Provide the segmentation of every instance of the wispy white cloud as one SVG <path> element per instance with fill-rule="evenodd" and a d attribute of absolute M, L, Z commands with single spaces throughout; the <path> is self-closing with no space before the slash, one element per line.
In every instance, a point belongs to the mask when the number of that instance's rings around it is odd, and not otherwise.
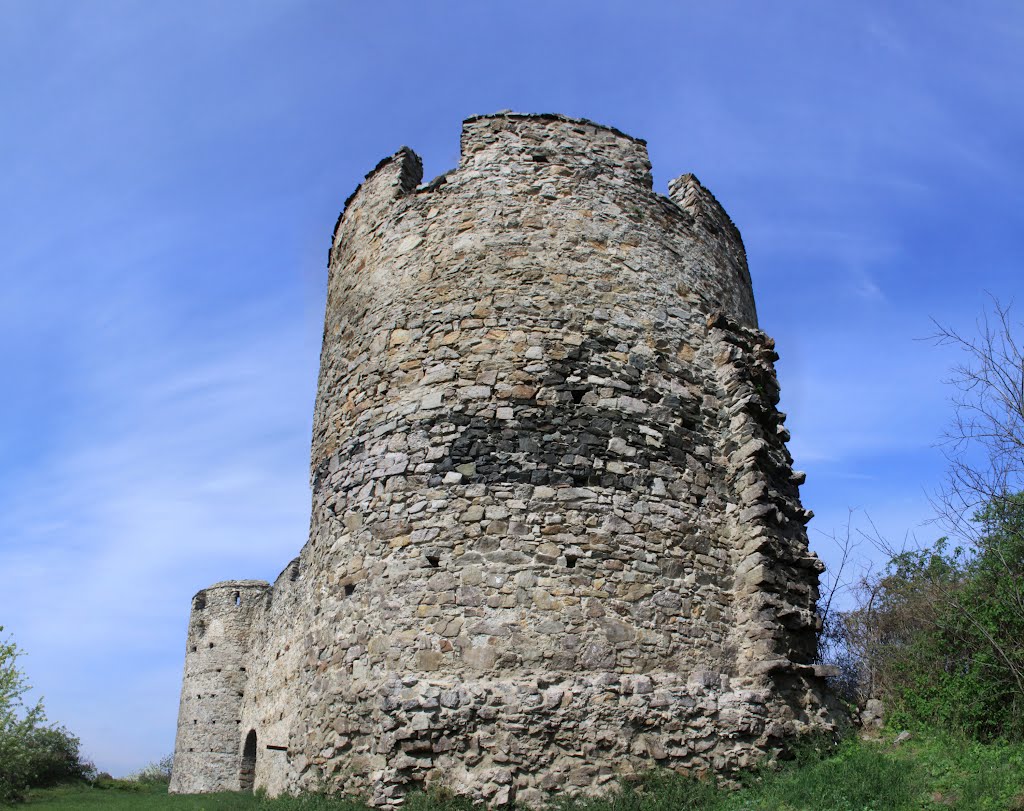
<path fill-rule="evenodd" d="M 47 699 L 51 715 L 75 730 L 104 768 L 122 772 L 161 755 L 173 730 L 185 621 L 191 593 L 212 581 L 235 577 L 273 578 L 303 543 L 308 520 L 308 422 L 315 379 L 315 347 L 310 346 L 308 325 L 294 322 L 275 304 L 258 304 L 231 316 L 218 335 L 161 350 L 125 346 L 117 357 L 98 349 L 83 360 L 118 402 L 104 414 L 103 403 L 80 404 L 89 417 L 68 427 L 66 444 L 24 478 L 10 483 L 0 499 L 0 570 L 14 575 L 5 579 L 4 622 L 31 655 L 26 666 Z M 67 691 L 69 674 L 98 693 L 108 692 L 112 683 L 127 703 L 83 701 L 79 690 Z M 139 738 L 139 748 L 125 748 L 126 731 Z"/>
<path fill-rule="evenodd" d="M 886 298 L 880 286 L 865 273 L 861 273 L 859 278 L 854 283 L 854 290 L 857 296 L 864 300 L 871 302 L 884 302 Z"/>

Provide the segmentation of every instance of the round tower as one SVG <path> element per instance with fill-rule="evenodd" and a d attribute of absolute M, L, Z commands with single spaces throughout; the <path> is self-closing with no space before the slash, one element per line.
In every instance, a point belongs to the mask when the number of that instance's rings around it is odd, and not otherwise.
<path fill-rule="evenodd" d="M 329 621 L 314 626 L 312 646 L 324 661 L 340 636 L 352 638 L 340 663 L 299 673 L 308 697 L 298 713 L 307 773 L 365 782 L 380 803 L 391 802 L 420 781 L 443 780 L 480 800 L 535 799 L 554 788 L 596 789 L 622 771 L 660 763 L 697 771 L 741 767 L 817 717 L 819 681 L 812 668 L 819 562 L 807 552 L 804 512 L 784 440 L 772 341 L 758 331 L 751 284 L 740 234 L 716 200 L 691 174 L 672 182 L 668 198 L 653 192 L 646 144 L 613 129 L 563 117 L 504 114 L 470 118 L 463 127 L 459 168 L 423 187 L 419 158 L 405 148 L 379 166 L 347 204 L 334 237 L 312 452 L 313 528 L 305 558 L 319 611 Z M 339 717 L 377 725 L 368 738 L 333 742 Z M 356 751 L 367 765 L 365 778 L 344 770 Z"/>
<path fill-rule="evenodd" d="M 194 793 L 251 788 L 242 761 L 246 732 L 240 729 L 242 704 L 247 682 L 248 637 L 254 619 L 265 607 L 269 584 L 263 581 L 241 580 L 221 582 L 200 591 L 193 597 L 187 639 L 184 671 L 170 792 L 175 793 Z"/>
<path fill-rule="evenodd" d="M 311 455 L 312 511 L 309 542 L 275 585 L 248 638 L 253 668 L 241 710 L 243 732 L 268 745 L 257 750 L 255 784 L 272 792 L 329 787 L 367 794 L 375 805 L 398 805 L 408 790 L 437 783 L 476 800 L 540 804 L 550 791 L 598 792 L 620 776 L 660 765 L 694 773 L 740 770 L 810 727 L 832 728 L 821 671 L 813 666 L 819 561 L 808 551 L 803 510 L 778 402 L 773 341 L 759 331 L 742 239 L 723 208 L 691 174 L 671 182 L 668 197 L 653 192 L 646 144 L 609 127 L 555 115 L 498 114 L 465 121 L 459 167 L 423 186 L 420 159 L 408 148 L 381 162 L 347 202 L 334 232 Z"/>

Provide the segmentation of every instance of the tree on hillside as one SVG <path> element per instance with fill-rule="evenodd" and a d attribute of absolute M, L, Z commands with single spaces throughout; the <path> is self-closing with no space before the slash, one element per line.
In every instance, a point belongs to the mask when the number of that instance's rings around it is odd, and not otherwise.
<path fill-rule="evenodd" d="M 884 697 L 892 719 L 899 724 L 921 723 L 986 739 L 1002 737 L 1024 740 L 1024 608 L 1019 587 L 1024 577 L 1024 493 L 999 500 L 975 516 L 982 529 L 973 548 L 950 547 L 944 538 L 929 548 L 895 554 L 883 574 L 867 582 L 870 599 L 843 616 L 849 644 L 858 651 L 861 677 L 869 686 L 870 694 Z"/>
<path fill-rule="evenodd" d="M 1010 307 L 993 298 L 991 311 L 979 318 L 976 336 L 967 336 L 938 324 L 937 342 L 956 347 L 963 352 L 963 361 L 953 369 L 954 418 L 947 436 L 948 477 L 937 500 L 940 518 L 951 537 L 963 545 L 966 577 L 966 587 L 952 590 L 952 603 L 964 631 L 981 639 L 991 660 L 984 667 L 1016 687 L 1016 700 L 1010 703 L 1019 708 L 1024 691 L 1024 459 L 1024 325 L 1014 322 Z"/>
<path fill-rule="evenodd" d="M 1014 323 L 1009 306 L 993 300 L 992 311 L 979 318 L 976 336 L 966 336 L 950 328 L 937 324 L 936 341 L 941 345 L 951 345 L 963 351 L 963 361 L 954 368 L 950 383 L 954 389 L 954 417 L 946 437 L 946 454 L 949 464 L 947 481 L 937 498 L 938 513 L 950 536 L 972 545 L 986 537 L 988 526 L 984 520 L 976 520 L 978 516 L 1024 489 L 1024 325 Z"/>
<path fill-rule="evenodd" d="M 964 360 L 954 370 L 955 412 L 945 447 L 949 464 L 948 482 L 936 499 L 937 513 L 948 534 L 930 547 L 909 551 L 891 547 L 875 532 L 871 540 L 890 557 L 884 572 L 864 578 L 860 585 L 858 607 L 832 618 L 831 631 L 842 654 L 848 683 L 855 683 L 861 698 L 883 697 L 896 723 L 924 723 L 984 738 L 1005 736 L 1024 741 L 1024 358 L 1009 308 L 994 302 L 993 312 L 979 320 L 977 337 L 968 337 L 940 326 L 937 340 L 962 348 Z"/>
<path fill-rule="evenodd" d="M 31 706 L 24 704 L 24 697 L 29 688 L 24 676 L 17 666 L 17 661 L 21 652 L 10 639 L 0 639 L 0 801 L 16 800 L 28 785 L 31 778 L 30 758 L 27 743 L 45 718 L 41 701 Z"/>
<path fill-rule="evenodd" d="M 11 802 L 22 798 L 27 788 L 86 778 L 93 770 L 92 765 L 81 758 L 79 739 L 61 727 L 47 724 L 41 700 L 33 704 L 25 703 L 25 697 L 30 688 L 23 673 L 16 664 L 22 653 L 10 638 L 0 638 L 0 802 Z"/>

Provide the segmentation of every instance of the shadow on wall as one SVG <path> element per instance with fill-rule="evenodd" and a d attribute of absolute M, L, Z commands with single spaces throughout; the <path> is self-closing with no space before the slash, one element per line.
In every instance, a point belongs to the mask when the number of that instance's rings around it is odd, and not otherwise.
<path fill-rule="evenodd" d="M 256 756 L 257 738 L 255 730 L 250 730 L 245 740 L 241 756 L 240 767 L 240 790 L 244 792 L 252 792 L 255 784 L 256 766 Z"/>

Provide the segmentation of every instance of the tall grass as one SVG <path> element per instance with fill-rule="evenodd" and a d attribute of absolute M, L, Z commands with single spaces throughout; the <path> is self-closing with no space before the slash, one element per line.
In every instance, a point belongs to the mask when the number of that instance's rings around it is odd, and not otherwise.
<path fill-rule="evenodd" d="M 617 792 L 595 799 L 564 799 L 553 801 L 548 811 L 918 811 L 922 809 L 962 811 L 1024 811 L 1024 744 L 994 743 L 984 744 L 935 734 L 917 737 L 897 748 L 889 740 L 872 743 L 850 740 L 835 749 L 807 747 L 792 762 L 744 775 L 739 789 L 729 789 L 707 781 L 692 780 L 669 772 L 655 772 L 621 786 Z M 359 801 L 315 795 L 274 798 L 237 794 L 170 796 L 158 786 L 139 785 L 132 791 L 116 788 L 71 787 L 33 792 L 26 811 L 69 811 L 73 809 L 106 809 L 116 811 L 367 811 Z M 438 793 L 408 797 L 406 811 L 470 811 L 475 807 L 467 800 Z"/>

